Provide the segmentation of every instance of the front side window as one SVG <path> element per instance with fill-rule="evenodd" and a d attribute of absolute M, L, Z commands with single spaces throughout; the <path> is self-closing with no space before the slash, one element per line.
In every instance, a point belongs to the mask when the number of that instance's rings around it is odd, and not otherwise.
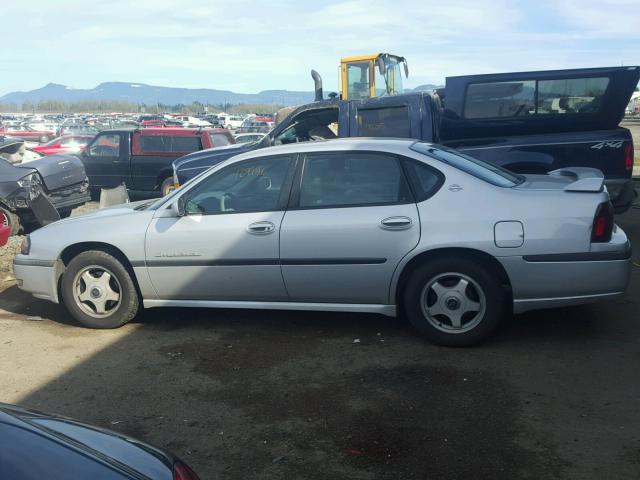
<path fill-rule="evenodd" d="M 300 190 L 300 207 L 307 208 L 358 206 L 406 203 L 412 201 L 407 183 L 398 161 L 395 157 L 386 154 L 370 153 L 342 152 L 338 153 L 316 153 L 307 155 Z"/>
<path fill-rule="evenodd" d="M 105 157 L 118 156 L 120 148 L 120 134 L 102 134 L 104 135 L 99 135 L 91 145 L 89 149 L 89 155 L 97 157 Z"/>
<path fill-rule="evenodd" d="M 366 61 L 362 62 L 356 62 L 347 64 L 346 68 L 347 78 L 347 95 L 349 99 L 365 99 L 370 97 L 370 62 Z"/>
<path fill-rule="evenodd" d="M 281 194 L 293 160 L 288 156 L 280 156 L 240 162 L 229 166 L 215 173 L 204 179 L 192 189 L 185 193 L 185 209 L 187 214 L 220 214 L 278 210 Z"/>

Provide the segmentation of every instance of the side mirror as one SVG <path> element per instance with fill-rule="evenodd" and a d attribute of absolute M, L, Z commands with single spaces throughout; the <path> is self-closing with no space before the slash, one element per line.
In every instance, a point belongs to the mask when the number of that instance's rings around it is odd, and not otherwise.
<path fill-rule="evenodd" d="M 177 218 L 178 217 L 182 217 L 186 215 L 186 200 L 185 195 L 181 195 L 177 200 L 171 204 L 171 210 Z"/>
<path fill-rule="evenodd" d="M 377 56 L 377 65 L 380 75 L 384 77 L 386 74 L 386 68 L 385 63 L 383 57 L 379 56 L 378 58 Z"/>

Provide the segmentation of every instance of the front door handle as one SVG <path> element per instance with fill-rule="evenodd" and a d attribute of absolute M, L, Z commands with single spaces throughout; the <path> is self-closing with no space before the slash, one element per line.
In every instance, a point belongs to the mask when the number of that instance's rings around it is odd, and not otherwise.
<path fill-rule="evenodd" d="M 259 235 L 269 234 L 275 231 L 275 225 L 271 222 L 265 221 L 256 222 L 251 224 L 247 227 L 247 231 L 252 234 Z"/>
<path fill-rule="evenodd" d="M 389 230 L 402 230 L 410 228 L 412 226 L 412 222 L 411 218 L 403 216 L 395 216 L 386 218 L 381 221 L 381 228 Z"/>

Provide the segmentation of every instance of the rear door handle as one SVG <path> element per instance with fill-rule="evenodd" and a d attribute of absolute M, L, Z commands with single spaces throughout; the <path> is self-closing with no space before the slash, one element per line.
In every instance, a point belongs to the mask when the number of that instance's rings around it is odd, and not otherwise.
<path fill-rule="evenodd" d="M 247 227 L 247 231 L 252 234 L 256 235 L 260 235 L 269 234 L 275 231 L 275 225 L 271 222 L 265 221 L 256 222 L 251 224 Z"/>
<path fill-rule="evenodd" d="M 411 228 L 412 222 L 411 218 L 403 216 L 395 216 L 386 218 L 381 221 L 381 228 L 389 230 L 402 230 L 406 229 Z"/>

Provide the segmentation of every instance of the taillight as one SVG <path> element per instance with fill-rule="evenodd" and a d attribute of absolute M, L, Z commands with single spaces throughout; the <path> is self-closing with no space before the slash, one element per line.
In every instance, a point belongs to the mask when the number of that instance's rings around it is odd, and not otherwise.
<path fill-rule="evenodd" d="M 634 155 L 633 142 L 628 142 L 625 148 L 625 168 L 628 170 L 632 170 L 634 165 Z"/>
<path fill-rule="evenodd" d="M 599 205 L 594 218 L 591 237 L 591 243 L 605 243 L 611 240 L 614 223 L 614 213 L 613 208 L 610 202 L 606 202 Z"/>
<path fill-rule="evenodd" d="M 185 464 L 179 461 L 174 464 L 173 475 L 173 480 L 199 480 L 199 478 L 195 472 L 189 467 Z"/>

